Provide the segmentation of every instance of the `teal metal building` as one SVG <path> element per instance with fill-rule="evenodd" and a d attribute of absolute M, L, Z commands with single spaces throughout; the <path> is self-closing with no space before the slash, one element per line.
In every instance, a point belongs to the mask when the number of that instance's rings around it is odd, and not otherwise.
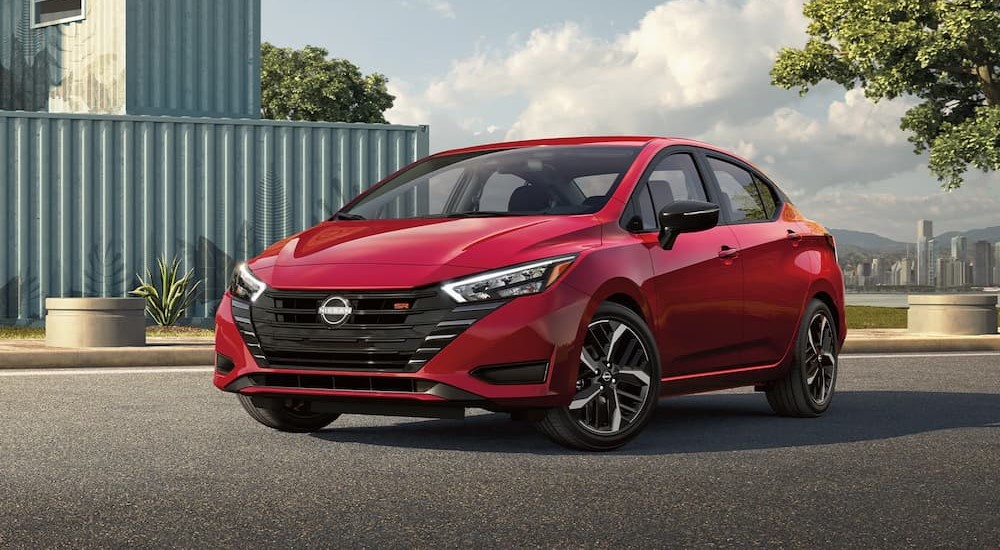
<path fill-rule="evenodd" d="M 155 266 L 156 259 L 177 257 L 203 281 L 204 290 L 189 320 L 197 325 L 210 323 L 233 263 L 260 252 L 265 245 L 323 220 L 345 202 L 385 176 L 429 153 L 428 127 L 260 120 L 259 60 L 260 0 L 0 0 L 0 215 L 0 323 L 38 323 L 44 316 L 44 297 L 123 296 L 137 284 L 136 275 Z"/>

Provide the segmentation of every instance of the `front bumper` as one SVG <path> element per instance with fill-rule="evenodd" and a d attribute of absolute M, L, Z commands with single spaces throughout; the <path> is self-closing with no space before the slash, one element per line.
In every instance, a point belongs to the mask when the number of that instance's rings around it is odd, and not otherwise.
<path fill-rule="evenodd" d="M 278 397 L 305 399 L 342 412 L 431 416 L 436 408 L 480 407 L 492 410 L 507 410 L 564 406 L 570 402 L 579 365 L 579 344 L 582 340 L 590 297 L 568 285 L 558 284 L 539 294 L 519 297 L 485 313 L 439 350 L 426 360 L 415 362 L 395 370 L 354 368 L 339 361 L 329 367 L 315 362 L 303 367 L 283 365 L 278 369 L 267 360 L 267 353 L 254 346 L 255 339 L 246 337 L 248 317 L 234 319 L 231 295 L 227 293 L 220 304 L 216 318 L 216 345 L 217 357 L 214 385 L 222 390 L 254 396 L 262 401 Z M 451 302 L 451 319 L 466 305 Z M 338 334 L 338 326 L 325 329 L 332 335 Z M 420 414 L 426 408 L 430 414 Z"/>

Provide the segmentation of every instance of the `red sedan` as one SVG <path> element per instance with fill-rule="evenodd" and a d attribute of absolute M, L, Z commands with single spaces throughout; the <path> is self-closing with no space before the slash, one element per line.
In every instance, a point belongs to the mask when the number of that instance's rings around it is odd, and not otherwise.
<path fill-rule="evenodd" d="M 746 161 L 713 146 L 685 139 L 638 137 L 590 137 L 500 143 L 434 154 L 398 171 L 349 203 L 329 220 L 278 242 L 237 269 L 217 313 L 215 386 L 235 394 L 254 420 L 281 431 L 306 432 L 323 429 L 343 413 L 452 418 L 472 407 L 505 412 L 536 423 L 542 432 L 561 444 L 585 450 L 609 450 L 623 445 L 642 430 L 661 396 L 751 385 L 764 392 L 775 413 L 793 416 L 818 416 L 830 407 L 837 375 L 837 356 L 846 334 L 842 277 L 832 236 L 819 224 L 804 217 L 766 176 Z"/>

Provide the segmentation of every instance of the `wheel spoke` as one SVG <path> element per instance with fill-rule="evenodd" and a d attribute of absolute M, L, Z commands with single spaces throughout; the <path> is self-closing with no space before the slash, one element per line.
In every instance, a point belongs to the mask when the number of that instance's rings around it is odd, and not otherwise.
<path fill-rule="evenodd" d="M 618 372 L 618 376 L 621 377 L 631 378 L 635 380 L 635 382 L 628 381 L 631 383 L 636 383 L 645 387 L 650 385 L 650 377 L 648 373 L 639 368 L 623 368 Z"/>
<path fill-rule="evenodd" d="M 615 391 L 617 392 L 620 398 L 626 398 L 641 403 L 643 399 L 643 395 L 640 393 L 639 395 L 633 394 L 622 389 L 621 390 L 621 386 L 617 386 Z M 622 406 L 626 406 L 623 403 Z"/>
<path fill-rule="evenodd" d="M 622 419 L 620 401 L 617 392 L 611 391 L 613 399 L 609 400 L 610 416 L 610 429 L 613 431 L 618 431 L 621 427 Z"/>
<path fill-rule="evenodd" d="M 814 354 L 818 354 L 818 347 L 814 337 L 812 324 L 811 323 L 807 330 L 807 351 Z"/>
<path fill-rule="evenodd" d="M 607 356 L 608 358 L 612 357 L 613 350 L 618 341 L 625 332 L 629 330 L 624 324 L 620 323 L 615 329 L 610 339 L 607 349 Z"/>
<path fill-rule="evenodd" d="M 569 410 L 578 410 L 583 408 L 593 401 L 600 393 L 601 387 L 595 384 L 593 384 L 588 387 L 578 392 L 569 406 Z"/>
<path fill-rule="evenodd" d="M 600 374 L 602 366 L 600 361 L 592 357 L 585 346 L 581 353 L 581 363 L 587 367 L 591 371 L 595 374 Z"/>

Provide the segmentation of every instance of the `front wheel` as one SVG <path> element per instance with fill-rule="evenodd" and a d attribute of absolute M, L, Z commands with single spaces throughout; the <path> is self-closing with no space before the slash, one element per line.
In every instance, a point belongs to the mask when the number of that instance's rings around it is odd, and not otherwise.
<path fill-rule="evenodd" d="M 831 310 L 821 301 L 813 299 L 808 306 L 801 322 L 795 349 L 794 363 L 785 377 L 775 382 L 765 393 L 772 410 L 781 416 L 806 417 L 819 416 L 828 409 L 833 397 L 837 374 L 838 358 L 836 326 Z"/>
<path fill-rule="evenodd" d="M 238 398 L 241 405 L 253 419 L 266 426 L 280 431 L 298 433 L 314 432 L 322 429 L 336 420 L 340 415 L 336 413 L 322 413 L 310 412 L 308 403 L 298 400 L 288 400 L 273 408 L 260 407 L 254 404 L 250 396 L 239 394 Z"/>
<path fill-rule="evenodd" d="M 573 399 L 568 406 L 546 410 L 543 418 L 536 423 L 540 431 L 558 443 L 571 448 L 592 451 L 604 451 L 619 448 L 637 435 L 649 420 L 658 398 L 660 377 L 659 358 L 651 332 L 641 317 L 631 310 L 618 304 L 607 302 L 600 306 L 588 326 L 579 363 Z"/>

